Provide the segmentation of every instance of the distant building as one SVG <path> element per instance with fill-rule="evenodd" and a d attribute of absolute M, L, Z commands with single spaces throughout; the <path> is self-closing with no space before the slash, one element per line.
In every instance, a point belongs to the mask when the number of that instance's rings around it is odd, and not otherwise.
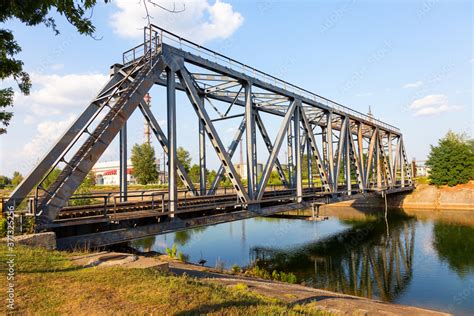
<path fill-rule="evenodd" d="M 415 161 L 415 172 L 414 177 L 426 177 L 430 175 L 431 168 L 425 165 L 425 162 L 427 161 Z"/>
<path fill-rule="evenodd" d="M 245 163 L 241 164 L 236 164 L 235 167 L 238 174 L 242 180 L 246 180 L 247 178 L 247 164 Z M 259 163 L 257 163 L 257 177 L 259 177 L 262 175 L 263 171 L 263 164 Z"/>
<path fill-rule="evenodd" d="M 117 159 L 116 161 L 112 161 L 100 162 L 96 163 L 92 169 L 92 172 L 94 172 L 96 179 L 96 185 L 120 185 L 120 163 Z M 127 184 L 137 184 L 135 177 L 133 175 L 133 165 L 130 159 L 127 162 Z M 160 170 L 161 165 L 159 159 L 156 160 L 157 170 L 159 175 L 158 182 L 164 182 L 166 176 Z"/>
<path fill-rule="evenodd" d="M 92 169 L 95 175 L 96 179 L 96 185 L 120 185 L 120 163 L 117 159 L 117 161 L 113 161 L 101 162 L 96 163 Z M 127 162 L 127 181 L 130 185 L 136 183 L 135 177 L 134 179 L 133 174 L 133 166 L 130 159 Z"/>

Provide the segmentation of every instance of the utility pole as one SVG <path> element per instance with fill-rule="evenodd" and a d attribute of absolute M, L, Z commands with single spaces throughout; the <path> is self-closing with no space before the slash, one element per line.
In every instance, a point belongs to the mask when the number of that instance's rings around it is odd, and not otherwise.
<path fill-rule="evenodd" d="M 151 145 L 151 131 L 150 124 L 145 119 L 144 126 L 144 130 L 145 142 L 149 145 Z M 144 97 L 144 101 L 147 106 L 150 107 L 151 107 L 151 97 L 148 92 Z"/>

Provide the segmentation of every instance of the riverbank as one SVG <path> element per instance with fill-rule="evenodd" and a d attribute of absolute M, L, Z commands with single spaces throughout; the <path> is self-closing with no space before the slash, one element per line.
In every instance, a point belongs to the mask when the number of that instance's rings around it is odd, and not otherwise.
<path fill-rule="evenodd" d="M 278 282 L 219 273 L 203 267 L 171 261 L 169 267 L 170 273 L 160 272 L 153 269 L 129 269 L 122 267 L 85 267 L 74 263 L 72 258 L 85 253 L 68 253 L 21 246 L 16 247 L 16 260 L 15 303 L 18 314 L 61 314 L 70 313 L 101 315 L 116 313 L 123 314 L 173 314 L 180 315 L 197 313 L 222 314 L 305 314 L 320 315 L 356 313 L 367 314 L 378 314 L 383 313 L 441 315 L 439 313 L 417 308 L 390 304 L 367 299 Z M 0 252 L 4 258 L 6 252 L 5 245 L 0 245 Z M 5 288 L 6 278 L 2 277 L 1 285 Z M 3 273 L 7 270 L 2 266 Z"/>
<path fill-rule="evenodd" d="M 474 180 L 466 184 L 463 184 L 452 187 L 446 186 L 437 187 L 433 185 L 425 184 L 417 184 L 416 188 L 413 192 L 406 194 L 392 194 L 387 197 L 387 203 L 390 208 L 395 208 L 412 211 L 419 210 L 463 210 L 470 211 L 474 210 Z M 384 207 L 385 203 L 382 197 L 376 198 L 365 198 L 353 200 L 349 200 L 324 206 L 324 208 L 337 208 L 344 206 L 357 208 L 376 207 Z"/>

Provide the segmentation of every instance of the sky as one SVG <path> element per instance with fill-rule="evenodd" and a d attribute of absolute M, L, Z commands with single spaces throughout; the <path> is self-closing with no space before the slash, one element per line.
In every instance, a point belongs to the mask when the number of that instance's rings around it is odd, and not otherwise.
<path fill-rule="evenodd" d="M 184 12 L 172 14 L 148 4 L 152 23 L 249 65 L 364 113 L 371 107 L 374 116 L 401 129 L 409 159 L 425 160 L 432 146 L 450 130 L 472 136 L 473 122 L 473 6 L 471 1 L 448 1 L 432 0 L 410 1 L 258 1 L 201 0 L 173 2 L 154 0 L 165 7 Z M 44 26 L 29 27 L 11 19 L 0 27 L 12 30 L 23 51 L 17 56 L 24 61 L 24 69 L 31 74 L 33 86 L 29 97 L 16 93 L 13 118 L 6 134 L 0 136 L 0 174 L 10 176 L 17 170 L 25 175 L 43 157 L 58 138 L 85 108 L 107 79 L 110 65 L 121 61 L 123 52 L 143 41 L 143 27 L 146 23 L 144 5 L 136 0 L 116 0 L 107 4 L 99 3 L 91 13 L 96 32 L 94 38 L 80 35 L 60 16 L 53 12 L 60 34 Z M 188 101 L 178 93 L 178 144 L 189 150 L 194 162 L 198 163 L 197 120 Z M 166 132 L 166 95 L 160 86 L 151 89 L 153 111 Z M 143 118 L 135 112 L 128 123 L 129 146 L 143 142 Z M 220 125 L 224 144 L 229 144 L 238 122 Z M 101 161 L 118 160 L 118 144 L 115 140 L 103 155 Z M 209 154 L 208 167 L 215 170 L 218 166 L 216 155 Z M 273 139 L 277 132 L 278 122 L 269 122 L 269 133 Z M 1 81 L 1 88 L 11 86 L 12 80 Z M 154 140 L 157 156 L 163 152 Z M 265 162 L 265 155 L 259 155 L 259 162 Z"/>

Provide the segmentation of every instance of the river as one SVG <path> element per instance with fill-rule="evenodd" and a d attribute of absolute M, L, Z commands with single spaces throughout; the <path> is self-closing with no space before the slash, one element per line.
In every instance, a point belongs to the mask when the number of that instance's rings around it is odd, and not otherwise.
<path fill-rule="evenodd" d="M 386 219 L 380 210 L 358 210 L 347 208 L 331 208 L 322 212 L 330 218 L 324 221 L 309 221 L 301 219 L 273 218 L 257 218 L 205 227 L 151 237 L 134 241 L 131 245 L 143 251 L 157 251 L 163 253 L 174 245 L 194 264 L 204 259 L 207 266 L 224 265 L 227 269 L 236 264 L 244 268 L 256 263 L 269 271 L 277 270 L 295 274 L 299 283 L 319 288 L 401 304 L 429 308 L 463 315 L 474 314 L 474 212 L 421 212 L 392 214 Z"/>

